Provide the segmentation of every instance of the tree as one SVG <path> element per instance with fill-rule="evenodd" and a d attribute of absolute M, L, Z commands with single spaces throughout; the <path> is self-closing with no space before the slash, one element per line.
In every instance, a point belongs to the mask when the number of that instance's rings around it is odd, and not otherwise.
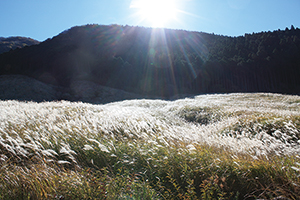
<path fill-rule="evenodd" d="M 291 29 L 290 30 L 294 31 L 295 29 L 296 28 L 292 25 L 291 24 Z"/>

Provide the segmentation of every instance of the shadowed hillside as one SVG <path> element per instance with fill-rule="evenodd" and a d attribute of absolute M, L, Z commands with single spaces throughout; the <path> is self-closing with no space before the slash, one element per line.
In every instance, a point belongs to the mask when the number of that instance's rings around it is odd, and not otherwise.
<path fill-rule="evenodd" d="M 97 84 L 143 95 L 157 96 L 165 98 L 180 94 L 192 94 L 230 92 L 271 92 L 295 94 L 300 94 L 300 29 L 292 27 L 290 29 L 250 34 L 239 37 L 230 37 L 199 32 L 192 32 L 180 30 L 158 29 L 113 25 L 107 26 L 91 25 L 70 28 L 60 34 L 37 45 L 14 50 L 0 55 L 0 74 L 20 74 L 32 77 L 43 82 L 59 86 L 70 87 L 74 81 L 89 81 Z"/>
<path fill-rule="evenodd" d="M 2 75 L 0 78 L 0 99 L 3 100 L 12 100 L 12 99 L 24 101 L 33 101 L 37 102 L 50 101 L 60 100 L 62 99 L 72 101 L 79 101 L 97 104 L 106 103 L 127 99 L 139 99 L 143 96 L 103 86 L 87 81 L 73 81 L 69 88 L 61 87 L 49 84 L 46 84 L 29 77 L 20 75 Z"/>

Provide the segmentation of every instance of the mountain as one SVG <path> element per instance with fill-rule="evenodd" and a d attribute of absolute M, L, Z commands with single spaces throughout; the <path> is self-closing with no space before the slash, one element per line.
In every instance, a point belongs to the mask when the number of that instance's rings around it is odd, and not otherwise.
<path fill-rule="evenodd" d="M 193 32 L 181 30 L 159 29 L 114 25 L 86 25 L 73 27 L 48 40 L 36 45 L 14 50 L 0 55 L 0 75 L 19 74 L 29 76 L 42 82 L 66 88 L 70 88 L 74 82 L 87 81 L 99 85 L 148 96 L 167 98 L 177 95 L 186 94 L 243 92 L 269 92 L 293 94 L 300 94 L 300 29 L 293 26 L 289 29 L 249 34 L 238 37 L 231 37 L 200 32 Z"/>
<path fill-rule="evenodd" d="M 36 45 L 40 43 L 39 41 L 30 38 L 24 37 L 10 37 L 6 38 L 4 37 L 0 37 L 0 54 L 6 52 L 13 50 L 17 48 L 22 48 L 26 46 Z"/>

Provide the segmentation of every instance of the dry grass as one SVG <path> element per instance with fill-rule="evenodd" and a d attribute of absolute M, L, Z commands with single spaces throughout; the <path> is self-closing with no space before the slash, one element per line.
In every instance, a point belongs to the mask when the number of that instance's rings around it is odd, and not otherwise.
<path fill-rule="evenodd" d="M 300 195 L 300 120 L 299 96 L 273 94 L 230 94 L 226 95 L 204 95 L 193 98 L 174 101 L 150 100 L 132 100 L 100 105 L 65 102 L 47 102 L 41 103 L 9 101 L 0 101 L 1 114 L 0 119 L 0 199 L 258 199 L 272 199 L 276 197 L 284 197 L 288 199 L 297 199 Z"/>

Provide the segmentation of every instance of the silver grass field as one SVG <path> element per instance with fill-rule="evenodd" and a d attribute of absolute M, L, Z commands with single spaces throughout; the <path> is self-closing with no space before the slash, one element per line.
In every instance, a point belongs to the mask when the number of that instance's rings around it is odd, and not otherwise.
<path fill-rule="evenodd" d="M 66 101 L 35 103 L 36 102 L 0 101 L 0 199 L 277 199 L 299 199 L 300 195 L 300 96 L 263 93 L 237 94 L 225 94 L 203 95 L 171 101 L 157 100 L 128 100 L 100 105 Z"/>

